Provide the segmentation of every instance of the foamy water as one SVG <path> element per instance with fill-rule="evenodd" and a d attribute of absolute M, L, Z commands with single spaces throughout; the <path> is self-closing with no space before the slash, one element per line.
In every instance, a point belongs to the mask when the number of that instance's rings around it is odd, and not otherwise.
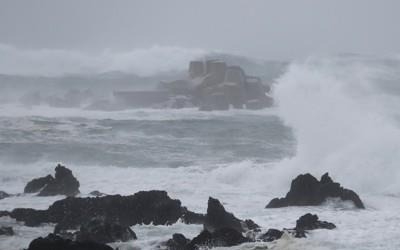
<path fill-rule="evenodd" d="M 399 168 L 400 158 L 399 107 L 398 90 L 400 63 L 395 59 L 352 57 L 312 58 L 304 62 L 295 62 L 277 82 L 274 89 L 277 107 L 270 110 L 260 111 L 200 112 L 194 109 L 174 110 L 130 110 L 114 112 L 90 111 L 75 109 L 56 109 L 42 106 L 29 109 L 16 105 L 7 104 L 0 107 L 0 190 L 19 194 L 28 180 L 52 172 L 56 162 L 61 161 L 74 172 L 81 184 L 82 197 L 95 189 L 110 194 L 131 194 L 141 190 L 161 189 L 167 191 L 172 198 L 180 199 L 185 206 L 196 212 L 205 212 L 209 195 L 220 199 L 226 208 L 240 218 L 251 218 L 265 229 L 293 227 L 297 218 L 307 212 L 317 213 L 320 219 L 336 223 L 337 230 L 313 230 L 306 239 L 294 239 L 288 236 L 274 243 L 252 243 L 236 246 L 231 249 L 258 249 L 266 246 L 270 249 L 342 249 L 391 250 L 400 249 L 399 231 L 400 215 Z M 336 181 L 359 193 L 366 206 L 365 210 L 355 210 L 351 204 L 331 201 L 319 207 L 294 207 L 278 209 L 264 209 L 265 205 L 274 197 L 285 195 L 293 178 L 306 171 L 318 176 L 328 171 Z M 125 249 L 153 249 L 162 241 L 170 238 L 173 233 L 183 233 L 190 238 L 201 232 L 201 226 L 178 223 L 172 226 L 132 226 L 139 240 L 115 245 Z M 47 235 L 52 229 L 52 224 L 32 229 L 6 218 L 0 218 L 0 225 L 13 225 L 17 236 L 0 238 L 0 249 L 23 249 L 35 237 Z M 0 210 L 8 210 L 19 207 L 45 208 L 60 197 L 36 197 L 31 194 L 0 200 Z"/>

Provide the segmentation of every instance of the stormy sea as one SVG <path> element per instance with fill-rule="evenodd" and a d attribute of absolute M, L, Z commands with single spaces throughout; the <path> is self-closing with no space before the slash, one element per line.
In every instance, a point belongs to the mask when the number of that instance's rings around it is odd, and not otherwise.
<path fill-rule="evenodd" d="M 89 68 L 90 76 L 84 77 L 73 88 L 91 89 L 90 103 L 84 100 L 77 106 L 60 105 L 69 98 L 57 99 L 53 96 L 64 96 L 83 73 L 74 71 L 75 60 L 63 64 L 68 69 L 63 76 L 57 75 L 51 63 L 43 72 L 45 76 L 33 75 L 35 69 L 2 72 L 0 86 L 0 190 L 15 195 L 0 200 L 0 211 L 22 208 L 47 209 L 53 202 L 66 198 L 60 195 L 44 197 L 23 193 L 25 185 L 34 178 L 54 173 L 54 168 L 59 162 L 69 168 L 80 183 L 80 197 L 89 197 L 94 189 L 107 194 L 131 195 L 139 191 L 165 190 L 171 198 L 180 200 L 189 210 L 199 213 L 206 213 L 209 196 L 219 199 L 227 211 L 239 218 L 251 219 L 265 231 L 270 228 L 292 228 L 299 217 L 307 213 L 317 214 L 321 220 L 332 222 L 337 226 L 334 230 L 312 230 L 303 238 L 287 237 L 271 242 L 250 242 L 222 249 L 260 249 L 327 250 L 331 249 L 390 250 L 400 249 L 399 233 L 400 215 L 400 57 L 380 57 L 345 54 L 332 56 L 311 57 L 282 64 L 274 69 L 276 74 L 264 73 L 275 64 L 255 61 L 244 70 L 264 76 L 271 85 L 272 107 L 260 110 L 200 111 L 195 107 L 173 108 L 103 108 L 108 105 L 89 106 L 97 101 L 105 99 L 115 86 L 125 88 L 131 84 L 131 77 L 124 80 L 115 76 L 132 69 L 108 68 L 99 73 Z M 319 179 L 326 172 L 344 187 L 355 190 L 364 203 L 366 209 L 357 209 L 352 202 L 331 199 L 318 206 L 295 206 L 271 209 L 264 208 L 272 198 L 285 196 L 293 179 L 300 174 L 310 173 Z M 108 244 L 118 249 L 156 249 L 175 233 L 181 233 L 191 239 L 201 232 L 204 226 L 179 222 L 169 225 L 135 225 L 131 227 L 138 239 Z M 161 65 L 155 62 L 166 58 L 157 56 L 137 63 L 138 75 L 132 82 L 143 88 L 161 78 L 172 79 L 185 73 L 188 61 L 203 52 L 185 53 L 184 58 L 172 59 Z M 14 236 L 0 236 L 0 250 L 25 249 L 34 238 L 43 237 L 54 231 L 54 224 L 42 224 L 37 227 L 30 227 L 7 216 L 0 218 L 0 225 L 13 227 Z M 51 101 L 37 103 L 35 91 L 40 92 L 41 98 Z M 50 82 L 57 76 L 57 83 Z"/>

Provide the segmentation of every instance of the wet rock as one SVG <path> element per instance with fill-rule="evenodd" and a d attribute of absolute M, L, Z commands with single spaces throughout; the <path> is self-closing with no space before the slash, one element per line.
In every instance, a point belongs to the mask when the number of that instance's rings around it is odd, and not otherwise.
<path fill-rule="evenodd" d="M 254 100 L 248 100 L 246 103 L 246 108 L 250 110 L 260 110 L 264 108 L 264 105 L 262 101 L 257 99 L 252 99 Z"/>
<path fill-rule="evenodd" d="M 281 238 L 284 232 L 277 229 L 269 229 L 267 232 L 258 237 L 258 241 L 259 240 L 266 242 L 271 242 L 275 240 L 277 240 Z"/>
<path fill-rule="evenodd" d="M 333 198 L 337 197 L 345 201 L 352 201 L 357 208 L 364 208 L 364 205 L 358 195 L 354 191 L 341 187 L 339 183 L 333 182 L 327 173 L 322 176 L 320 181 L 310 174 L 300 175 L 293 180 L 290 189 L 285 198 L 276 198 L 270 201 L 266 208 L 274 208 L 290 206 L 314 206 L 322 204 L 326 199 L 331 197 Z"/>
<path fill-rule="evenodd" d="M 28 250 L 85 250 L 114 250 L 111 247 L 104 244 L 91 241 L 77 242 L 79 241 L 72 241 L 68 239 L 64 239 L 59 236 L 50 233 L 47 237 L 43 238 L 41 237 L 33 240 L 29 245 Z"/>
<path fill-rule="evenodd" d="M 115 222 L 110 222 L 103 218 L 97 217 L 82 225 L 79 230 L 76 234 L 76 241 L 92 241 L 102 243 L 110 243 L 119 241 L 124 242 L 131 240 L 137 239 L 136 234 L 128 226 L 124 226 L 119 223 Z"/>
<path fill-rule="evenodd" d="M 219 229 L 224 228 L 230 228 L 234 229 L 239 232 L 243 232 L 244 230 L 242 226 L 242 221 L 234 216 L 232 213 L 227 212 L 221 203 L 216 199 L 209 197 L 208 204 L 207 213 L 205 217 L 204 229 L 210 232 L 213 232 Z"/>
<path fill-rule="evenodd" d="M 79 187 L 80 185 L 78 180 L 73 176 L 72 171 L 65 167 L 59 164 L 58 164 L 56 168 L 55 169 L 56 173 L 55 174 L 55 179 L 54 179 L 43 188 L 38 195 L 41 196 L 47 196 L 60 195 L 73 196 L 77 195 L 80 191 L 79 192 Z"/>
<path fill-rule="evenodd" d="M 184 208 L 185 210 L 181 218 L 184 223 L 189 224 L 203 224 L 205 220 L 205 215 L 203 214 L 192 212 Z"/>
<path fill-rule="evenodd" d="M 223 228 L 216 230 L 212 233 L 206 230 L 202 231 L 199 235 L 192 239 L 185 249 L 192 250 L 197 249 L 202 246 L 210 248 L 215 247 L 226 247 L 235 246 L 250 241 L 248 238 L 244 237 L 241 233 L 234 229 L 230 228 Z"/>
<path fill-rule="evenodd" d="M 257 224 L 250 220 L 243 221 L 237 218 L 231 213 L 227 212 L 221 203 L 216 199 L 209 197 L 208 204 L 207 213 L 205 217 L 204 225 L 204 229 L 210 232 L 213 232 L 219 229 L 226 228 L 230 228 L 235 230 L 239 232 L 244 232 L 249 230 L 253 230 L 259 228 Z"/>
<path fill-rule="evenodd" d="M 96 197 L 106 196 L 106 194 L 101 192 L 97 190 L 90 192 L 89 194 Z"/>
<path fill-rule="evenodd" d="M 165 244 L 165 245 L 168 250 L 186 250 L 187 248 L 188 243 L 189 245 L 190 240 L 186 238 L 183 234 L 173 234 L 172 239 L 169 239 Z"/>
<path fill-rule="evenodd" d="M 59 230 L 76 229 L 81 225 L 88 222 L 95 216 L 106 217 L 108 221 L 120 223 L 125 226 L 130 226 L 138 224 L 170 225 L 176 222 L 182 215 L 184 211 L 179 200 L 175 200 L 170 198 L 165 191 L 155 191 L 142 191 L 130 196 L 110 195 L 102 197 L 92 197 L 84 198 L 68 197 L 65 199 L 54 202 L 47 210 L 38 210 L 21 208 L 13 210 L 10 215 L 18 221 L 25 221 L 25 225 L 36 226 L 42 223 L 58 223 Z"/>
<path fill-rule="evenodd" d="M 27 183 L 27 184 L 24 189 L 24 193 L 35 193 L 40 191 L 46 186 L 52 182 L 54 181 L 54 179 L 51 175 L 47 175 L 47 176 L 34 179 Z"/>
<path fill-rule="evenodd" d="M 13 228 L 11 227 L 0 227 L 0 235 L 11 236 L 15 235 L 14 234 Z"/>
<path fill-rule="evenodd" d="M 6 198 L 10 197 L 11 196 L 7 193 L 3 191 L 0 191 L 0 200 Z"/>
<path fill-rule="evenodd" d="M 333 229 L 337 227 L 332 223 L 324 221 L 320 221 L 318 220 L 318 216 L 314 214 L 315 215 L 313 215 L 309 213 L 300 217 L 296 222 L 296 230 L 300 231 L 303 230 L 325 229 Z"/>

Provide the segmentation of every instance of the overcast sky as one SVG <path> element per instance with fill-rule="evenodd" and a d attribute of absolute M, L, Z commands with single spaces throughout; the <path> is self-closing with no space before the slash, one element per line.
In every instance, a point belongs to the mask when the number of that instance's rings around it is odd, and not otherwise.
<path fill-rule="evenodd" d="M 352 53 L 373 54 L 398 54 L 400 50 L 400 0 L 279 0 L 275 1 L 261 0 L 158 0 L 105 1 L 101 0 L 84 1 L 78 0 L 5 1 L 0 0 L 0 43 L 15 46 L 19 48 L 34 48 L 69 49 L 94 52 L 106 49 L 122 51 L 138 48 L 147 48 L 155 45 L 218 50 L 265 58 L 278 59 L 300 58 L 312 54 Z"/>

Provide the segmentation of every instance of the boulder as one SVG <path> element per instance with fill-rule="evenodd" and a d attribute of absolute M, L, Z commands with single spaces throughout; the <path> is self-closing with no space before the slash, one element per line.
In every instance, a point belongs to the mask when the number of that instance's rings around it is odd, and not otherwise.
<path fill-rule="evenodd" d="M 203 214 L 193 212 L 189 211 L 185 206 L 183 214 L 181 218 L 184 223 L 189 224 L 204 224 L 205 219 L 205 215 Z"/>
<path fill-rule="evenodd" d="M 14 209 L 9 215 L 19 221 L 24 221 L 27 226 L 37 226 L 43 223 L 58 223 L 59 230 L 76 229 L 81 225 L 88 222 L 95 216 L 106 217 L 108 221 L 120 223 L 124 226 L 130 226 L 138 224 L 170 225 L 176 222 L 182 215 L 184 210 L 179 200 L 175 200 L 170 198 L 165 191 L 142 191 L 130 196 L 110 195 L 99 197 L 78 198 L 74 197 L 68 197 L 65 199 L 56 201 L 46 210 L 37 210 L 26 208 L 22 208 Z"/>
<path fill-rule="evenodd" d="M 336 228 L 336 226 L 332 223 L 324 221 L 320 221 L 318 220 L 318 216 L 314 214 L 314 215 L 307 213 L 299 218 L 296 222 L 296 230 L 305 230 L 324 229 L 331 229 L 329 230 Z"/>
<path fill-rule="evenodd" d="M 172 239 L 169 239 L 165 244 L 166 248 L 169 250 L 186 250 L 188 243 L 189 245 L 190 240 L 186 238 L 183 234 L 179 234 L 175 233 L 177 234 L 173 234 Z"/>
<path fill-rule="evenodd" d="M 246 109 L 253 110 L 260 110 L 264 108 L 263 102 L 258 99 L 254 99 L 252 100 L 248 100 L 246 103 Z"/>
<path fill-rule="evenodd" d="M 55 181 L 54 180 L 53 176 L 49 175 L 47 175 L 47 176 L 34 179 L 27 183 L 27 184 L 24 189 L 24 193 L 36 193 L 40 191 L 46 186 L 51 183 Z"/>
<path fill-rule="evenodd" d="M 205 75 L 205 67 L 203 61 L 191 61 L 189 65 L 189 74 L 191 78 L 194 78 L 202 76 L 204 73 Z"/>
<path fill-rule="evenodd" d="M 0 200 L 6 198 L 11 196 L 7 193 L 3 191 L 0 191 Z"/>
<path fill-rule="evenodd" d="M 260 227 L 251 220 L 247 220 L 243 221 L 237 218 L 231 213 L 227 212 L 221 203 L 216 199 L 209 197 L 208 204 L 207 213 L 205 217 L 204 225 L 204 229 L 212 233 L 218 229 L 227 228 L 233 229 L 239 232 L 243 232 L 256 229 Z"/>
<path fill-rule="evenodd" d="M 258 240 L 266 242 L 271 242 L 277 240 L 281 238 L 284 232 L 277 229 L 269 229 L 267 232 L 258 237 Z"/>
<path fill-rule="evenodd" d="M 119 241 L 124 242 L 131 240 L 137 239 L 136 234 L 128 226 L 124 226 L 119 223 L 115 222 L 110 222 L 105 219 L 100 217 L 92 218 L 88 223 L 84 223 L 80 228 L 80 229 L 76 234 L 76 240 L 81 242 L 84 241 L 92 241 L 105 244 L 106 243 L 110 243 Z"/>
<path fill-rule="evenodd" d="M 33 240 L 29 245 L 28 250 L 85 250 L 112 250 L 114 249 L 104 244 L 91 241 L 82 241 L 84 242 L 73 241 L 68 239 L 64 239 L 59 236 L 50 233 L 47 237 L 43 238 L 41 237 Z"/>
<path fill-rule="evenodd" d="M 230 228 L 223 228 L 216 230 L 212 233 L 206 230 L 202 231 L 199 235 L 192 239 L 185 249 L 190 250 L 198 249 L 200 247 L 205 247 L 209 248 L 216 247 L 229 247 L 238 245 L 246 242 L 250 242 L 250 240 L 242 235 L 241 233 L 234 229 Z"/>
<path fill-rule="evenodd" d="M 300 175 L 293 180 L 290 189 L 285 198 L 276 198 L 270 201 L 266 208 L 276 208 L 290 206 L 314 206 L 322 204 L 328 198 L 339 198 L 345 201 L 352 201 L 357 208 L 363 209 L 364 205 L 358 195 L 354 191 L 341 187 L 339 183 L 333 182 L 327 173 L 322 176 L 320 181 L 310 174 Z"/>
<path fill-rule="evenodd" d="M 97 197 L 106 196 L 106 194 L 101 192 L 97 190 L 93 191 L 89 193 L 92 197 L 93 196 Z"/>
<path fill-rule="evenodd" d="M 59 195 L 74 196 L 80 193 L 79 188 L 80 185 L 78 180 L 73 176 L 72 171 L 65 167 L 59 164 L 58 164 L 56 168 L 55 169 L 55 178 L 51 181 L 40 191 L 38 195 L 41 196 L 48 196 Z"/>
<path fill-rule="evenodd" d="M 13 228 L 11 227 L 0 227 L 0 235 L 11 236 L 15 235 L 14 234 Z"/>

